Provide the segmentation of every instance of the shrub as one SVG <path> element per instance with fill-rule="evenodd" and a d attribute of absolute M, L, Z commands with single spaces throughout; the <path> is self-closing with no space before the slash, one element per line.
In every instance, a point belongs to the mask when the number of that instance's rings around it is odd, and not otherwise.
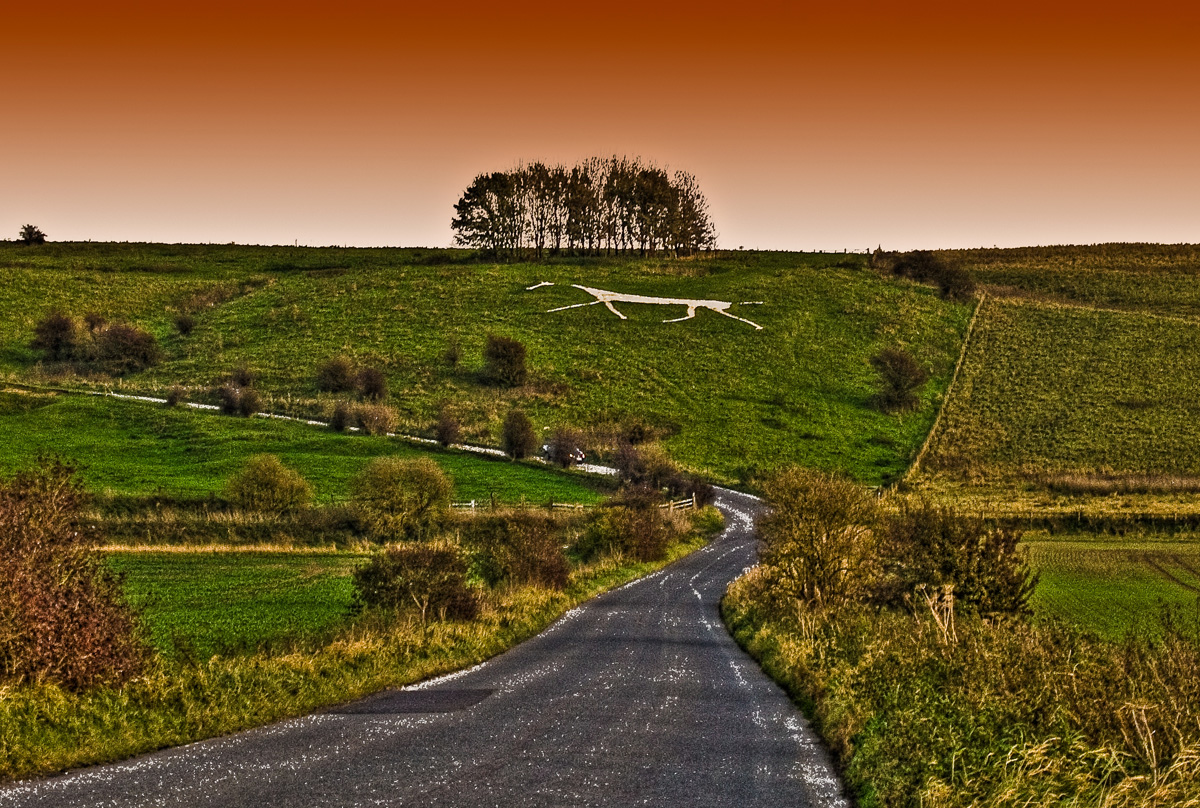
<path fill-rule="evenodd" d="M 623 482 L 633 486 L 643 486 L 656 490 L 682 488 L 681 474 L 667 453 L 658 444 L 647 444 L 636 446 L 630 443 L 622 442 L 617 448 L 613 460 L 619 479 Z"/>
<path fill-rule="evenodd" d="M 231 384 L 226 384 L 216 389 L 216 394 L 218 399 L 221 412 L 228 415 L 235 415 L 239 413 L 241 393 L 241 389 Z"/>
<path fill-rule="evenodd" d="M 173 407 L 177 406 L 186 399 L 187 392 L 185 388 L 180 385 L 174 385 L 168 390 L 165 401 L 165 405 L 169 407 Z"/>
<path fill-rule="evenodd" d="M 635 487 L 644 487 L 663 492 L 674 498 L 695 496 L 698 506 L 710 505 L 715 499 L 715 491 L 712 485 L 705 481 L 680 470 L 662 447 L 657 444 L 646 444 L 638 446 L 622 441 L 614 454 L 613 464 L 617 470 L 618 480 Z"/>
<path fill-rule="evenodd" d="M 246 362 L 244 362 L 234 367 L 231 373 L 231 381 L 233 385 L 242 388 L 249 388 L 253 386 L 256 380 L 254 374 Z"/>
<path fill-rule="evenodd" d="M 41 245 L 45 243 L 47 236 L 41 229 L 31 224 L 26 224 L 21 227 L 19 234 L 18 241 L 27 246 Z"/>
<path fill-rule="evenodd" d="M 356 379 L 357 389 L 363 398 L 372 401 L 381 401 L 387 397 L 388 391 L 386 375 L 377 367 L 366 367 L 359 370 Z"/>
<path fill-rule="evenodd" d="M 446 542 L 397 545 L 387 547 L 353 573 L 356 604 L 360 607 L 401 611 L 411 609 L 419 612 L 423 624 L 431 617 L 470 620 L 478 614 L 479 604 L 466 583 L 466 564 L 458 547 Z"/>
<path fill-rule="evenodd" d="M 466 541 L 474 552 L 476 569 L 483 580 L 492 586 L 507 582 L 518 584 L 532 584 L 561 590 L 567 585 L 569 568 L 559 530 L 554 518 L 533 512 L 513 512 L 478 517 L 470 522 L 464 532 Z"/>
<path fill-rule="evenodd" d="M 919 403 L 918 395 L 920 390 L 929 379 L 929 372 L 918 363 L 914 357 L 902 348 L 896 347 L 888 347 L 871 357 L 870 362 L 879 374 L 879 389 L 876 399 L 879 405 L 884 411 L 893 412 L 911 409 Z"/>
<path fill-rule="evenodd" d="M 944 264 L 933 252 L 926 250 L 916 250 L 901 255 L 892 265 L 892 270 L 895 275 L 912 279 L 921 282 L 926 282 L 935 278 L 942 270 Z"/>
<path fill-rule="evenodd" d="M 779 594 L 819 607 L 837 607 L 849 600 L 865 598 L 875 578 L 873 525 L 876 515 L 875 503 L 867 490 L 850 480 L 824 473 L 791 466 L 781 470 L 765 481 L 762 492 L 769 510 L 758 521 L 757 531 L 761 545 L 760 558 L 773 577 Z"/>
<path fill-rule="evenodd" d="M 258 392 L 252 388 L 247 387 L 243 387 L 239 389 L 237 401 L 237 410 L 238 414 L 244 417 L 250 417 L 261 410 L 261 398 Z"/>
<path fill-rule="evenodd" d="M 1030 612 L 1028 601 L 1037 583 L 1037 576 L 1030 573 L 1025 555 L 1018 547 L 1021 536 L 1019 531 L 987 526 L 981 518 L 962 516 L 950 508 L 936 506 L 924 501 L 904 500 L 897 512 L 883 518 L 879 547 L 883 574 L 876 588 L 875 600 L 886 605 L 898 606 L 908 604 L 919 588 L 951 588 L 956 605 L 967 612 L 1025 614 Z"/>
<path fill-rule="evenodd" d="M 643 561 L 659 560 L 665 556 L 666 549 L 674 535 L 674 529 L 663 509 L 657 506 L 662 498 L 655 492 L 644 489 L 631 489 L 599 508 L 593 513 L 573 549 L 578 556 L 586 561 L 603 554 L 617 554 Z"/>
<path fill-rule="evenodd" d="M 935 279 L 944 298 L 955 301 L 964 302 L 974 297 L 976 290 L 976 285 L 970 274 L 964 268 L 954 265 L 950 265 L 945 267 Z"/>
<path fill-rule="evenodd" d="M 507 415 L 502 426 L 502 445 L 505 453 L 514 459 L 521 459 L 530 455 L 534 450 L 537 444 L 537 437 L 531 421 L 525 413 L 518 409 L 513 409 Z"/>
<path fill-rule="evenodd" d="M 108 322 L 106 318 L 101 314 L 97 312 L 89 312 L 84 315 L 84 323 L 89 332 L 95 333 L 101 330 Z"/>
<path fill-rule="evenodd" d="M 149 657 L 140 641 L 135 615 L 122 598 L 118 582 L 94 550 L 99 537 L 80 523 L 86 495 L 71 466 L 52 460 L 45 460 L 0 485 L 0 582 L 0 681 L 16 683 L 51 680 L 71 690 L 124 682 L 142 670 Z"/>
<path fill-rule="evenodd" d="M 580 431 L 571 427 L 562 426 L 553 430 L 547 445 L 547 460 L 564 468 L 569 468 L 576 463 L 583 441 L 583 436 Z"/>
<path fill-rule="evenodd" d="M 178 333 L 183 336 L 187 336 L 191 334 L 195 327 L 196 323 L 195 317 L 189 313 L 184 312 L 176 315 L 173 320 L 174 325 Z"/>
<path fill-rule="evenodd" d="M 445 472 L 433 461 L 426 457 L 410 460 L 393 457 L 380 457 L 371 461 L 351 483 L 353 501 L 369 530 L 375 537 L 386 540 L 431 538 L 449 519 L 452 484 Z"/>
<path fill-rule="evenodd" d="M 319 390 L 326 392 L 346 392 L 355 389 L 356 377 L 354 365 L 348 357 L 342 356 L 336 356 L 328 359 L 317 368 L 317 385 Z"/>
<path fill-rule="evenodd" d="M 910 278 L 919 282 L 936 284 L 945 298 L 953 300 L 965 301 L 971 298 L 975 291 L 975 284 L 969 273 L 958 265 L 948 263 L 930 251 L 918 250 L 900 256 L 893 264 L 892 270 L 896 275 Z"/>
<path fill-rule="evenodd" d="M 334 405 L 331 411 L 329 419 L 329 425 L 332 430 L 339 432 L 344 432 L 351 424 L 354 417 L 354 413 L 350 403 L 343 401 L 338 401 Z"/>
<path fill-rule="evenodd" d="M 56 309 L 48 313 L 34 327 L 34 337 L 30 347 L 45 352 L 47 359 L 54 361 L 65 361 L 74 357 L 78 348 L 78 337 L 76 323 L 68 314 Z"/>
<path fill-rule="evenodd" d="M 526 356 L 525 346 L 519 340 L 489 333 L 485 342 L 483 377 L 489 383 L 501 386 L 513 387 L 523 385 L 527 379 Z"/>
<path fill-rule="evenodd" d="M 368 435 L 387 435 L 395 430 L 398 420 L 395 411 L 391 408 L 382 404 L 360 404 L 353 409 L 355 424 Z"/>
<path fill-rule="evenodd" d="M 294 512 L 310 506 L 313 496 L 312 486 L 297 472 L 285 466 L 276 455 L 261 454 L 250 457 L 241 469 L 230 478 L 226 487 L 226 495 L 230 502 L 243 510 L 267 512 L 276 514 Z"/>
<path fill-rule="evenodd" d="M 151 333 L 136 326 L 124 323 L 111 323 L 97 333 L 95 341 L 96 361 L 109 372 L 120 374 L 143 370 L 160 362 L 161 354 L 157 341 Z"/>
<path fill-rule="evenodd" d="M 435 438 L 441 446 L 446 447 L 458 442 L 461 436 L 461 426 L 459 422 L 450 412 L 447 408 L 443 407 L 440 411 L 434 426 Z"/>

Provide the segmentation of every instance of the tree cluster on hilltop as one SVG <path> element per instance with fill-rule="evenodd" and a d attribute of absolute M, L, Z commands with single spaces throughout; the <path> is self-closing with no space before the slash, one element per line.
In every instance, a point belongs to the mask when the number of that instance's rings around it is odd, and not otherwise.
<path fill-rule="evenodd" d="M 509 171 L 478 175 L 460 198 L 451 224 L 457 244 L 500 257 L 533 257 L 539 259 L 548 254 L 592 255 L 629 253 L 686 255 L 715 247 L 716 234 L 708 213 L 708 205 L 694 175 L 680 170 L 672 173 L 634 157 L 591 158 L 571 168 L 537 162 Z"/>

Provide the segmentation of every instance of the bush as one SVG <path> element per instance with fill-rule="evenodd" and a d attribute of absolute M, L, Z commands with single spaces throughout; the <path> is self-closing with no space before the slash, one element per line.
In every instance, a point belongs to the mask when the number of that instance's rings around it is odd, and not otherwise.
<path fill-rule="evenodd" d="M 226 496 L 231 503 L 244 510 L 281 514 L 297 511 L 307 507 L 312 503 L 313 487 L 297 472 L 285 466 L 276 455 L 262 454 L 250 457 L 241 469 L 230 478 L 226 487 Z"/>
<path fill-rule="evenodd" d="M 79 345 L 76 322 L 64 312 L 56 309 L 44 316 L 35 326 L 31 347 L 45 352 L 46 358 L 52 361 L 65 361 L 75 357 Z"/>
<path fill-rule="evenodd" d="M 0 599 L 0 680 L 9 685 L 52 680 L 74 691 L 102 684 L 118 684 L 141 672 L 149 657 L 139 639 L 135 615 L 122 599 L 118 580 L 110 573 L 94 550 L 99 537 L 80 522 L 86 495 L 72 468 L 58 461 L 43 461 L 0 485 Z"/>
<path fill-rule="evenodd" d="M 514 459 L 521 459 L 527 457 L 535 450 L 537 443 L 537 437 L 531 421 L 523 411 L 514 408 L 507 415 L 502 426 L 502 445 L 505 453 Z"/>
<path fill-rule="evenodd" d="M 121 374 L 140 371 L 157 364 L 162 357 L 155 337 L 147 331 L 136 326 L 124 323 L 111 323 L 98 332 L 95 339 L 96 361 L 110 373 Z"/>
<path fill-rule="evenodd" d="M 366 564 L 355 570 L 353 576 L 356 604 L 360 607 L 401 611 L 410 609 L 419 612 L 423 624 L 431 617 L 470 620 L 478 614 L 478 602 L 466 583 L 466 564 L 458 547 L 449 543 L 440 542 L 430 544 L 422 543 L 391 546 L 379 552 Z"/>
<path fill-rule="evenodd" d="M 387 397 L 388 391 L 386 375 L 379 369 L 375 367 L 364 367 L 358 373 L 356 379 L 357 389 L 363 398 L 372 401 L 381 401 Z"/>
<path fill-rule="evenodd" d="M 556 428 L 552 433 L 547 446 L 547 460 L 565 469 L 572 466 L 576 463 L 583 441 L 583 435 L 579 430 L 566 426 Z"/>
<path fill-rule="evenodd" d="M 348 357 L 342 356 L 334 356 L 322 363 L 317 370 L 317 385 L 319 390 L 326 392 L 346 392 L 355 389 L 356 377 L 354 365 Z"/>
<path fill-rule="evenodd" d="M 261 410 L 261 398 L 258 392 L 252 388 L 243 387 L 239 389 L 237 401 L 237 413 L 243 417 L 250 417 Z"/>
<path fill-rule="evenodd" d="M 370 531 L 377 538 L 387 540 L 409 539 L 414 540 L 431 538 L 449 520 L 452 483 L 443 470 L 427 456 L 409 461 L 394 457 L 380 457 L 371 461 L 361 473 L 352 480 L 352 500 Z"/>
<path fill-rule="evenodd" d="M 460 441 L 461 434 L 461 426 L 458 420 L 451 414 L 447 408 L 443 407 L 440 411 L 437 420 L 434 425 L 435 438 L 441 446 L 447 447 Z"/>
<path fill-rule="evenodd" d="M 673 498 L 695 496 L 698 506 L 710 505 L 715 499 L 715 490 L 710 483 L 681 471 L 662 447 L 657 444 L 646 444 L 638 446 L 622 441 L 614 454 L 613 464 L 617 470 L 618 479 L 630 486 L 651 488 L 656 491 L 664 491 Z"/>
<path fill-rule="evenodd" d="M 537 585 L 560 590 L 566 587 L 569 575 L 569 566 L 564 551 L 559 529 L 554 519 L 549 516 L 532 512 L 512 512 L 507 514 L 487 515 L 472 520 L 464 531 L 466 541 L 475 554 L 475 566 L 481 578 L 492 587 L 506 582 Z"/>
<path fill-rule="evenodd" d="M 613 460 L 619 479 L 629 485 L 646 487 L 659 491 L 665 489 L 677 489 L 682 487 L 681 474 L 667 453 L 658 444 L 646 444 L 639 446 L 623 442 L 617 448 Z"/>
<path fill-rule="evenodd" d="M 651 561 L 663 558 L 675 531 L 664 510 L 658 506 L 661 499 L 656 493 L 645 489 L 631 489 L 599 508 L 593 513 L 573 550 L 583 561 L 591 560 L 602 554 L 614 554 L 631 557 L 640 561 Z"/>
<path fill-rule="evenodd" d="M 879 406 L 886 412 L 893 412 L 911 409 L 919 403 L 919 391 L 929 379 L 929 372 L 918 363 L 914 357 L 902 348 L 889 346 L 870 358 L 870 362 L 879 374 L 879 389 L 876 399 Z"/>
<path fill-rule="evenodd" d="M 948 263 L 929 251 L 920 250 L 904 254 L 897 259 L 893 265 L 892 270 L 896 275 L 910 278 L 919 282 L 936 284 L 946 299 L 962 301 L 970 299 L 975 294 L 975 284 L 968 272 L 959 266 Z"/>
<path fill-rule="evenodd" d="M 495 385 L 511 387 L 523 385 L 527 381 L 526 352 L 525 346 L 518 340 L 489 333 L 485 342 L 483 376 L 485 381 Z"/>
<path fill-rule="evenodd" d="M 174 385 L 169 390 L 166 396 L 165 405 L 169 407 L 176 407 L 186 399 L 187 392 L 185 388 L 180 385 Z"/>
<path fill-rule="evenodd" d="M 897 512 L 884 518 L 880 535 L 881 578 L 876 587 L 875 600 L 884 605 L 896 606 L 909 605 L 919 588 L 932 589 L 950 587 L 956 605 L 964 611 L 985 614 L 1029 614 L 1028 602 L 1037 583 L 1037 576 L 1030 573 L 1025 554 L 1018 548 L 1021 532 L 986 525 L 981 518 L 961 516 L 949 508 L 904 500 Z"/>
<path fill-rule="evenodd" d="M 195 327 L 196 323 L 195 317 L 189 313 L 184 312 L 176 315 L 173 320 L 174 325 L 178 333 L 183 336 L 187 336 L 191 334 Z"/>
<path fill-rule="evenodd" d="M 760 559 L 775 581 L 777 593 L 817 607 L 838 607 L 848 601 L 867 598 L 875 578 L 874 534 L 871 530 L 876 518 L 876 508 L 872 496 L 861 486 L 847 479 L 791 465 L 765 480 L 762 491 L 769 511 L 758 519 L 757 532 L 761 544 Z"/>
<path fill-rule="evenodd" d="M 84 315 L 84 324 L 88 331 L 94 333 L 99 331 L 107 325 L 107 319 L 101 314 L 97 312 L 89 312 Z"/>
<path fill-rule="evenodd" d="M 355 424 L 365 433 L 371 435 L 386 435 L 391 433 L 395 430 L 398 420 L 395 411 L 391 408 L 382 404 L 360 404 L 353 409 Z"/>
<path fill-rule="evenodd" d="M 31 224 L 26 224 L 21 227 L 19 234 L 18 241 L 27 246 L 41 245 L 45 243 L 47 236 L 41 229 Z"/>
<path fill-rule="evenodd" d="M 962 302 L 968 301 L 974 297 L 976 290 L 975 282 L 967 271 L 958 266 L 951 265 L 946 267 L 935 279 L 944 298 L 955 301 Z"/>
<path fill-rule="evenodd" d="M 226 384 L 216 389 L 216 395 L 218 399 L 221 412 L 227 415 L 235 415 L 239 413 L 241 389 L 231 384 Z"/>
<path fill-rule="evenodd" d="M 236 366 L 231 373 L 231 381 L 233 385 L 242 388 L 249 388 L 253 386 L 256 380 L 254 375 L 248 364 L 243 362 Z"/>
<path fill-rule="evenodd" d="M 343 432 L 350 426 L 354 416 L 353 409 L 349 403 L 344 401 L 339 401 L 334 404 L 329 417 L 329 425 L 332 430 L 339 432 Z"/>

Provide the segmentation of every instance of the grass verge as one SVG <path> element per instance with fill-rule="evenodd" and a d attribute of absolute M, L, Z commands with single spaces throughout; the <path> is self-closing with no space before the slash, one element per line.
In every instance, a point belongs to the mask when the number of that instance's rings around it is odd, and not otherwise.
<path fill-rule="evenodd" d="M 847 783 L 863 808 L 941 808 L 1007 806 L 1179 806 L 1200 804 L 1200 644 L 1195 637 L 1200 615 L 1167 615 L 1156 641 L 1131 637 L 1122 643 L 1110 643 L 1062 623 L 1031 624 L 1014 620 L 987 621 L 963 616 L 947 630 L 928 613 L 915 614 L 848 608 L 839 613 L 815 613 L 768 600 L 754 570 L 731 586 L 722 604 L 723 615 L 735 638 L 802 706 L 837 757 Z"/>

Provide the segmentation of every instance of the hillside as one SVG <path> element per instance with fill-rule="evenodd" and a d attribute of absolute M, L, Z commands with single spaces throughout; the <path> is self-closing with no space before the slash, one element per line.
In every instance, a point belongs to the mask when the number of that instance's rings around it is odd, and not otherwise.
<path fill-rule="evenodd" d="M 455 251 L 309 249 L 106 244 L 54 244 L 37 249 L 0 247 L 0 282 L 16 292 L 0 306 L 0 370 L 11 380 L 156 392 L 180 383 L 201 400 L 239 364 L 249 365 L 271 411 L 322 416 L 334 398 L 316 389 L 316 365 L 335 354 L 384 369 L 403 432 L 428 433 L 438 408 L 445 406 L 463 422 L 467 440 L 496 445 L 502 418 L 512 406 L 526 409 L 540 429 L 566 424 L 590 429 L 592 443 L 603 450 L 614 431 L 633 426 L 660 436 L 677 461 L 727 482 L 749 482 L 759 472 L 785 462 L 844 469 L 867 484 L 886 482 L 900 475 L 928 429 L 955 360 L 971 308 L 944 302 L 930 289 L 869 271 L 862 256 L 738 253 L 685 260 L 595 259 L 507 265 L 480 264 Z M 94 311 L 109 319 L 127 319 L 155 332 L 166 354 L 160 366 L 119 380 L 81 376 L 44 362 L 28 347 L 35 321 L 56 306 L 78 317 Z M 934 374 L 917 412 L 902 416 L 884 415 L 872 406 L 874 374 L 866 359 L 893 343 L 908 347 Z M 480 383 L 481 349 L 489 332 L 517 338 L 527 346 L 531 380 L 521 388 L 500 389 Z M 622 320 L 599 304 L 548 313 L 549 309 L 593 301 L 576 283 L 621 293 L 734 302 L 730 313 L 764 326 L 762 330 L 702 308 L 693 320 L 663 323 L 684 316 L 686 307 L 619 303 Z M 172 324 L 180 311 L 194 314 L 196 327 L 185 337 Z M 453 367 L 443 359 L 452 344 L 461 347 L 462 362 Z"/>

